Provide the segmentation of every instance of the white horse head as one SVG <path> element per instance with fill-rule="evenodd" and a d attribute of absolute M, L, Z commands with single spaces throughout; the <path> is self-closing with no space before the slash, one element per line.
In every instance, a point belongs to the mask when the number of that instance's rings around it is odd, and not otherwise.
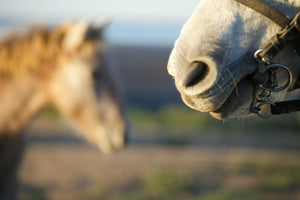
<path fill-rule="evenodd" d="M 249 75 L 253 73 L 257 70 L 258 65 L 253 55 L 256 50 L 276 33 L 280 30 L 280 27 L 272 21 L 252 9 L 240 4 L 233 0 L 201 0 L 198 6 L 186 23 L 182 29 L 181 34 L 175 44 L 168 63 L 168 73 L 174 77 L 176 86 L 180 93 L 184 102 L 192 108 L 204 112 L 210 112 L 214 117 L 221 118 L 249 115 L 251 106 L 254 99 L 254 87 L 251 79 Z M 273 0 L 268 1 L 264 1 L 284 14 L 292 18 L 299 10 L 300 0 Z M 278 93 L 278 98 L 284 98 L 286 91 Z"/>

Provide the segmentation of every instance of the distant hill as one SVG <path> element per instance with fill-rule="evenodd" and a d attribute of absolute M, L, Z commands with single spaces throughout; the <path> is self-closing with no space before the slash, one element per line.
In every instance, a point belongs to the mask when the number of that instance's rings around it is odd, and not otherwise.
<path fill-rule="evenodd" d="M 181 103 L 180 96 L 175 87 L 173 79 L 167 72 L 167 63 L 172 47 L 136 46 L 126 46 L 116 45 L 112 47 L 113 55 L 120 67 L 121 74 L 123 79 L 128 99 L 130 104 L 152 108 L 158 108 L 166 104 L 173 103 Z"/>

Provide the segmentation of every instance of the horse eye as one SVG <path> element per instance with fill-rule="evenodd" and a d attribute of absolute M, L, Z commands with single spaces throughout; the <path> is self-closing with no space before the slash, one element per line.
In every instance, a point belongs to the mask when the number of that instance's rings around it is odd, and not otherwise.
<path fill-rule="evenodd" d="M 103 73 L 101 69 L 95 69 L 92 73 L 92 79 L 95 93 L 97 97 L 100 97 L 101 95 L 101 88 L 103 77 Z"/>
<path fill-rule="evenodd" d="M 102 70 L 97 68 L 97 69 L 94 70 L 92 74 L 94 80 L 100 80 L 103 74 Z"/>

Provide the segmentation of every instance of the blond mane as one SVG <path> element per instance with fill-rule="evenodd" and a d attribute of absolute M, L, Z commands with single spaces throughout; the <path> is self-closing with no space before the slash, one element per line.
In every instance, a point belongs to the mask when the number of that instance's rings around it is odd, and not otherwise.
<path fill-rule="evenodd" d="M 66 58 L 75 54 L 81 53 L 90 55 L 90 54 L 95 52 L 97 47 L 97 42 L 93 41 L 96 39 L 91 32 L 93 30 L 87 31 L 86 36 L 81 45 L 71 51 L 65 48 L 63 42 L 69 29 L 71 28 L 74 23 L 68 23 L 54 28 L 40 27 L 34 27 L 25 34 L 20 34 L 16 33 L 12 34 L 7 37 L 0 40 L 0 81 L 7 79 L 11 79 L 15 77 L 30 73 L 34 73 L 40 75 L 44 73 L 48 70 L 50 70 L 57 66 L 58 62 L 62 59 Z"/>

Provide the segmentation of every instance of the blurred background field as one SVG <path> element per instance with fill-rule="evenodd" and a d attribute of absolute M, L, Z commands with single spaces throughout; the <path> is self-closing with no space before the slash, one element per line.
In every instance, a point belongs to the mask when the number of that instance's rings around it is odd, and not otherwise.
<path fill-rule="evenodd" d="M 273 200 L 300 199 L 300 114 L 293 114 L 267 119 L 249 118 L 218 121 L 208 115 L 191 110 L 183 104 L 171 78 L 166 70 L 169 53 L 182 25 L 197 4 L 198 0 L 190 0 L 183 3 L 174 2 L 171 10 L 169 6 L 171 1 L 166 0 L 154 1 L 98 1 L 88 0 L 84 4 L 76 2 L 70 7 L 70 1 L 28 1 L 0 1 L 0 21 L 1 33 L 6 32 L 7 25 L 21 30 L 33 21 L 55 24 L 67 18 L 94 17 L 101 18 L 106 15 L 113 15 L 114 21 L 106 30 L 107 46 L 111 56 L 120 69 L 128 102 L 128 115 L 132 128 L 129 145 L 126 150 L 112 155 L 103 155 L 92 145 L 84 140 L 53 107 L 46 108 L 28 128 L 24 133 L 27 145 L 20 171 L 21 186 L 19 196 L 21 200 L 100 200 L 166 200 L 170 199 L 203 200 Z"/>
<path fill-rule="evenodd" d="M 26 132 L 27 148 L 20 174 L 21 179 L 20 198 L 25 200 L 64 199 L 152 200 L 163 199 L 211 200 L 300 199 L 300 168 L 299 153 L 300 149 L 299 120 L 298 115 L 286 116 L 270 120 L 252 119 L 242 120 L 217 121 L 206 115 L 192 111 L 180 105 L 176 106 L 167 105 L 156 110 L 145 108 L 130 106 L 129 113 L 133 131 L 128 148 L 124 151 L 111 155 L 104 155 L 99 153 L 98 149 L 87 142 L 78 134 L 51 108 L 45 111 L 32 125 Z"/>

